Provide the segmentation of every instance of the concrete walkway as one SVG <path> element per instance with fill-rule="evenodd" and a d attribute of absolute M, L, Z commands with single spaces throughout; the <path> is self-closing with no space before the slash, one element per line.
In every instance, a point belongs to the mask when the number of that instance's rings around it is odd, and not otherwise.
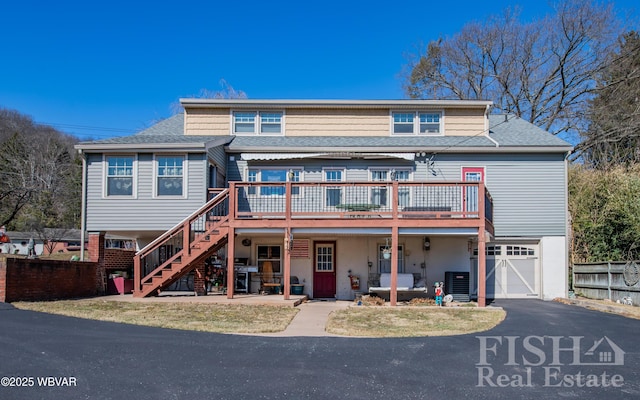
<path fill-rule="evenodd" d="M 321 300 L 312 300 L 296 306 L 300 310 L 285 330 L 281 332 L 258 334 L 250 334 L 254 336 L 287 337 L 312 337 L 341 336 L 328 333 L 325 329 L 328 319 L 330 313 L 337 310 L 345 309 L 352 305 L 353 301 Z"/>

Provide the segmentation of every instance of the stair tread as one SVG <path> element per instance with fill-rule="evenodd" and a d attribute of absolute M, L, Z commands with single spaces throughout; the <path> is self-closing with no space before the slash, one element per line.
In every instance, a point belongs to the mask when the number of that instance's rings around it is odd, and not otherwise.
<path fill-rule="evenodd" d="M 198 241 L 190 246 L 189 254 L 183 253 L 178 259 L 174 260 L 166 267 L 159 270 L 160 274 L 157 274 L 151 277 L 147 276 L 142 278 L 148 281 L 142 282 L 137 297 L 146 297 L 160 291 L 163 286 L 168 282 L 173 280 L 180 275 L 198 259 L 202 260 L 203 255 L 217 247 L 220 248 L 228 242 L 228 230 L 223 226 L 213 227 L 216 225 L 224 222 L 225 218 L 216 218 L 214 223 L 208 226 L 213 230 L 207 230 L 205 235 L 198 237 Z"/>

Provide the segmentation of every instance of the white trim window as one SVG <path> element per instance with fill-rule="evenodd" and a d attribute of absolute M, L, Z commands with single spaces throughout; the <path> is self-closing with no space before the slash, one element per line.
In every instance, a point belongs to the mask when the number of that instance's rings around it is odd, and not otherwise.
<path fill-rule="evenodd" d="M 232 130 L 233 134 L 242 135 L 283 135 L 283 112 L 277 111 L 233 111 L 232 116 L 233 126 Z"/>
<path fill-rule="evenodd" d="M 272 168 L 249 168 L 247 171 L 247 182 L 302 182 L 303 169 L 299 167 L 295 168 L 281 168 L 276 167 Z M 262 196 L 285 196 L 285 186 L 260 186 L 259 194 Z M 295 185 L 292 189 L 292 196 L 298 196 L 301 194 L 301 188 Z M 251 186 L 248 189 L 248 195 L 255 195 L 258 193 L 255 186 Z"/>
<path fill-rule="evenodd" d="M 385 251 L 391 250 L 391 255 L 397 257 L 398 261 L 398 273 L 404 273 L 405 260 L 404 257 L 404 244 L 399 244 L 396 251 L 394 251 L 385 244 L 378 244 L 378 250 L 377 254 L 378 264 L 378 269 L 379 273 L 391 273 L 391 259 L 385 259 L 384 256 Z"/>
<path fill-rule="evenodd" d="M 391 114 L 392 130 L 391 128 L 392 135 L 443 135 L 442 116 L 442 112 L 438 111 L 403 111 L 401 112 L 392 112 Z"/>
<path fill-rule="evenodd" d="M 282 249 L 280 245 L 266 245 L 258 244 L 256 247 L 257 262 L 260 273 L 264 273 L 264 266 L 267 261 L 271 267 L 271 272 L 275 275 L 282 275 L 282 269 L 281 267 L 282 263 Z"/>
<path fill-rule="evenodd" d="M 398 191 L 398 198 L 397 202 L 399 207 L 408 207 L 411 203 L 411 191 L 409 186 L 404 186 L 401 184 L 399 184 Z M 407 182 L 411 181 L 411 170 L 407 169 L 397 169 L 393 171 L 391 179 L 400 182 Z"/>
<path fill-rule="evenodd" d="M 370 190 L 370 203 L 382 207 L 386 207 L 388 204 L 388 197 L 389 195 L 388 186 L 384 185 L 386 186 L 372 187 Z M 387 169 L 370 169 L 370 181 L 375 182 L 388 182 L 389 170 Z"/>
<path fill-rule="evenodd" d="M 411 181 L 411 170 L 407 168 L 387 169 L 389 168 L 370 168 L 370 181 L 375 182 L 390 182 L 394 181 L 405 182 Z M 370 203 L 385 207 L 389 204 L 389 193 L 388 186 L 371 187 Z M 410 188 L 407 186 L 399 185 L 397 202 L 399 206 L 404 207 L 410 205 Z"/>
<path fill-rule="evenodd" d="M 334 187 L 325 187 L 325 207 L 335 207 L 343 203 L 343 199 L 344 193 L 342 186 L 338 186 Z M 344 182 L 344 169 L 323 169 L 323 178 L 324 182 Z"/>
<path fill-rule="evenodd" d="M 131 155 L 119 155 L 115 156 L 105 156 L 106 170 L 106 184 L 105 190 L 106 196 L 114 196 L 133 197 L 134 193 L 135 160 L 135 156 Z"/>
<path fill-rule="evenodd" d="M 414 124 L 415 113 L 402 112 L 392 112 L 393 128 L 393 134 L 401 135 L 410 134 L 414 134 Z"/>
<path fill-rule="evenodd" d="M 184 196 L 185 166 L 186 162 L 184 156 L 180 155 L 155 155 L 156 173 L 156 196 L 160 197 L 169 196 L 173 196 L 180 197 Z"/>

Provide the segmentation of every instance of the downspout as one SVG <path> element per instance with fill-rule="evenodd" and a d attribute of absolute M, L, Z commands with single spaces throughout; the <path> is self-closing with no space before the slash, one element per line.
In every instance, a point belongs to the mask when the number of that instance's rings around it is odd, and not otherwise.
<path fill-rule="evenodd" d="M 80 149 L 79 152 L 82 157 L 82 186 L 81 209 L 81 250 L 80 261 L 84 261 L 85 247 L 86 216 L 86 155 Z"/>
<path fill-rule="evenodd" d="M 487 136 L 486 136 L 490 141 L 494 143 L 496 148 L 500 147 L 499 146 L 499 143 L 494 139 L 490 137 L 489 133 L 487 131 Z"/>

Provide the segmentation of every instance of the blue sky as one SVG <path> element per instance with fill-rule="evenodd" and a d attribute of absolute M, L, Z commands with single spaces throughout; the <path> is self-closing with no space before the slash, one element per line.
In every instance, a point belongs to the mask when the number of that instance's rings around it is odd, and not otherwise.
<path fill-rule="evenodd" d="M 3 42 L 0 64 L 0 107 L 13 109 L 30 116 L 37 122 L 49 124 L 83 139 L 95 139 L 132 134 L 170 115 L 179 98 L 197 95 L 201 89 L 221 90 L 220 80 L 225 78 L 235 89 L 245 91 L 250 98 L 383 99 L 404 98 L 401 75 L 408 54 L 417 52 L 421 45 L 442 36 L 454 35 L 467 22 L 485 18 L 517 3 L 512 1 L 404 1 L 399 2 L 331 0 L 320 1 L 163 1 L 146 2 L 113 0 L 108 2 L 23 0 L 3 3 L 0 32 Z M 520 2 L 524 19 L 538 18 L 552 11 L 545 0 Z M 616 9 L 638 15 L 638 0 L 616 0 Z"/>

